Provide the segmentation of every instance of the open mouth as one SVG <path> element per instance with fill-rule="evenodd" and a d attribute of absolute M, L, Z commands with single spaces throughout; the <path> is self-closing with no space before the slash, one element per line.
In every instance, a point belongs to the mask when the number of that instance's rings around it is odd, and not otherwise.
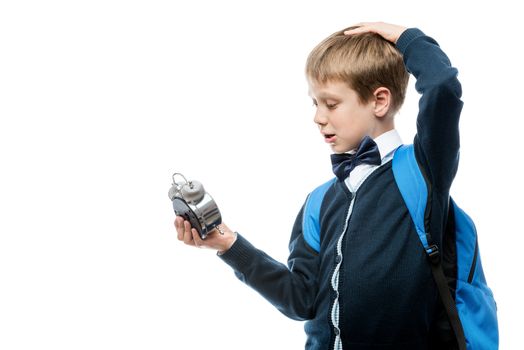
<path fill-rule="evenodd" d="M 335 134 L 323 134 L 323 135 L 325 139 L 325 141 L 329 143 L 334 142 L 335 138 Z"/>

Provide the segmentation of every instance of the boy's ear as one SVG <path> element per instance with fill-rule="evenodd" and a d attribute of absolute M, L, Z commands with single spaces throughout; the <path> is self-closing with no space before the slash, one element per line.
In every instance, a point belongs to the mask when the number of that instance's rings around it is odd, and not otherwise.
<path fill-rule="evenodd" d="M 383 117 L 387 115 L 390 108 L 392 102 L 391 98 L 392 98 L 390 90 L 385 87 L 380 87 L 375 90 L 374 95 L 374 110 L 375 116 L 379 117 Z"/>

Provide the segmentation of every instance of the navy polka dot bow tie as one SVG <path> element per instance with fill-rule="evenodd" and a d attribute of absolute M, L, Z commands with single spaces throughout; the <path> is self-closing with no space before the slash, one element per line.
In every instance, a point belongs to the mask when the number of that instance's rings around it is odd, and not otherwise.
<path fill-rule="evenodd" d="M 358 165 L 362 164 L 381 165 L 381 158 L 378 147 L 372 138 L 366 135 L 361 142 L 355 154 L 342 153 L 340 154 L 331 154 L 331 160 L 333 168 L 333 171 L 338 178 L 343 181 L 347 178 L 352 170 Z"/>

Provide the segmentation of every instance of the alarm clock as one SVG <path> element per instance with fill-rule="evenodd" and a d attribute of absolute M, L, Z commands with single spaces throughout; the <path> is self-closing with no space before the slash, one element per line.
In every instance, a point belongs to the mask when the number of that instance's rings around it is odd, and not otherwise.
<path fill-rule="evenodd" d="M 173 182 L 168 194 L 173 206 L 176 215 L 181 217 L 190 222 L 191 226 L 196 229 L 201 238 L 205 239 L 212 230 L 222 223 L 221 215 L 217 205 L 211 196 L 205 190 L 202 184 L 197 181 L 189 181 L 180 173 L 174 173 L 172 176 Z"/>

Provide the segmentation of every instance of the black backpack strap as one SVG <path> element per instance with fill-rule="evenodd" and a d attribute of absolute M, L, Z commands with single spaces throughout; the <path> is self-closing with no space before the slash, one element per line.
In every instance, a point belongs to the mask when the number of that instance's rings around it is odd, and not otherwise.
<path fill-rule="evenodd" d="M 444 274 L 441 261 L 440 252 L 436 245 L 431 245 L 431 252 L 426 251 L 427 255 L 435 282 L 436 282 L 440 297 L 457 340 L 458 345 L 460 350 L 466 350 L 466 342 L 464 333 L 457 309 L 455 301 L 452 296 L 448 286 L 447 280 Z"/>

